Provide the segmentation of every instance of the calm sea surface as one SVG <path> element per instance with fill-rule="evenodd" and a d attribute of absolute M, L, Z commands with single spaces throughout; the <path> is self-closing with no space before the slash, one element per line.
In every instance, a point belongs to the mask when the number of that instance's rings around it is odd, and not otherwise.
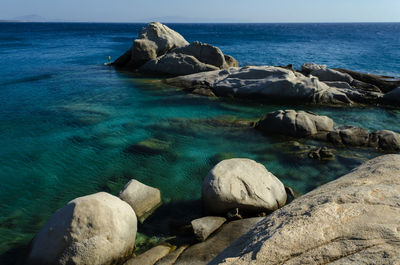
<path fill-rule="evenodd" d="M 73 198 L 101 191 L 117 194 L 123 185 L 133 177 L 147 184 L 161 188 L 164 204 L 172 204 L 200 199 L 201 181 L 218 159 L 229 157 L 247 157 L 261 162 L 286 184 L 301 194 L 344 174 L 364 161 L 380 154 L 368 149 L 337 149 L 336 159 L 328 162 L 320 162 L 298 157 L 303 145 L 322 145 L 316 142 L 295 142 L 290 139 L 263 136 L 251 130 L 234 129 L 224 126 L 224 122 L 238 118 L 257 119 L 267 112 L 285 108 L 306 109 L 332 117 L 339 124 L 360 125 L 369 129 L 388 129 L 400 132 L 400 111 L 375 108 L 327 108 L 304 106 L 267 105 L 194 96 L 163 85 L 156 79 L 137 78 L 103 66 L 109 54 L 115 59 L 129 48 L 143 24 L 92 24 L 0 23 L 0 125 L 0 262 L 7 259 L 13 251 L 29 241 L 52 213 Z M 249 64 L 284 65 L 291 63 L 298 67 L 305 62 L 313 62 L 334 67 L 344 67 L 361 71 L 400 77 L 400 24 L 172 24 L 168 26 L 179 32 L 189 41 L 197 40 L 219 46 L 224 53 L 232 55 L 243 65 Z M 168 147 L 158 153 L 126 152 L 127 147 L 149 139 L 156 139 Z"/>

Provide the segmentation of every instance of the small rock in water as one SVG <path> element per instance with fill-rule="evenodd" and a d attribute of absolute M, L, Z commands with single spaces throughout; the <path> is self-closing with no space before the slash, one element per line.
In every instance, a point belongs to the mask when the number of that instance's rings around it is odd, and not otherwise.
<path fill-rule="evenodd" d="M 309 157 L 310 158 L 320 160 L 330 160 L 334 159 L 335 155 L 334 156 L 333 150 L 326 147 L 321 147 L 323 148 L 319 148 L 311 150 L 308 155 Z"/>
<path fill-rule="evenodd" d="M 127 183 L 123 189 L 120 192 L 118 196 L 124 201 L 128 203 L 134 210 L 140 222 L 143 223 L 146 218 L 152 213 L 153 213 L 156 208 L 160 206 L 162 202 L 161 199 L 161 193 L 159 189 L 148 186 L 134 179 Z"/>
<path fill-rule="evenodd" d="M 209 217 L 205 217 L 193 220 L 191 223 L 193 228 L 194 233 L 196 237 L 199 241 L 204 241 L 215 231 L 224 223 L 226 222 L 226 219 L 222 217 L 212 216 L 207 216 Z"/>

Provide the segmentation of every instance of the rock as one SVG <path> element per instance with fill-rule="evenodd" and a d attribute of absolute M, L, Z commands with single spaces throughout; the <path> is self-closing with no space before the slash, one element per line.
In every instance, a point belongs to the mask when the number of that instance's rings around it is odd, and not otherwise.
<path fill-rule="evenodd" d="M 188 248 L 188 245 L 185 245 L 178 248 L 174 251 L 169 254 L 157 262 L 156 265 L 171 265 L 175 264 L 176 261 L 183 252 L 185 250 Z"/>
<path fill-rule="evenodd" d="M 138 256 L 127 261 L 124 265 L 153 265 L 158 261 L 168 255 L 172 247 L 164 245 L 159 245 L 143 253 Z"/>
<path fill-rule="evenodd" d="M 219 69 L 218 67 L 200 62 L 196 57 L 190 55 L 173 53 L 169 53 L 165 55 L 149 61 L 138 69 L 142 72 L 155 73 L 165 75 L 187 75 L 202 72 L 217 70 Z"/>
<path fill-rule="evenodd" d="M 249 213 L 256 213 L 266 211 L 273 211 L 283 206 L 286 201 L 286 193 L 283 184 L 261 164 L 249 159 L 229 159 L 219 163 L 209 172 L 202 185 L 202 197 L 204 208 L 207 213 L 219 215 L 224 215 L 229 211 L 235 208 L 239 208 L 240 212 Z"/>
<path fill-rule="evenodd" d="M 226 219 L 222 217 L 212 216 L 209 216 L 197 219 L 196 219 L 191 222 L 195 236 L 200 241 L 204 241 L 215 231 L 224 223 L 226 222 Z"/>
<path fill-rule="evenodd" d="M 174 49 L 173 52 L 177 54 L 184 54 L 193 56 L 201 62 L 205 64 L 214 66 L 220 69 L 226 68 L 226 64 L 224 55 L 220 49 L 214 46 L 196 41 L 187 46 L 180 48 Z"/>
<path fill-rule="evenodd" d="M 353 89 L 351 85 L 349 83 L 341 81 L 326 81 L 322 82 L 324 83 L 331 87 L 342 89 Z"/>
<path fill-rule="evenodd" d="M 146 25 L 140 32 L 138 38 L 134 42 L 132 48 L 114 62 L 113 65 L 121 67 L 127 67 L 131 69 L 135 69 L 139 67 L 149 60 L 154 59 L 165 54 L 175 48 L 183 47 L 190 44 L 178 33 L 166 26 L 158 22 L 153 22 Z"/>
<path fill-rule="evenodd" d="M 372 84 L 367 83 L 354 79 L 352 83 L 351 82 L 351 86 L 359 90 L 363 90 L 368 91 L 377 92 L 381 93 L 382 91 L 376 86 Z"/>
<path fill-rule="evenodd" d="M 229 55 L 224 55 L 224 57 L 226 65 L 227 68 L 232 67 L 239 67 L 239 64 L 237 60 L 231 56 Z"/>
<path fill-rule="evenodd" d="M 220 230 L 204 242 L 199 243 L 192 246 L 185 250 L 175 263 L 175 265 L 201 265 L 206 264 L 219 254 L 223 250 L 242 235 L 249 231 L 252 227 L 265 218 L 252 218 L 239 220 L 228 223 L 222 226 L 221 230 Z"/>
<path fill-rule="evenodd" d="M 134 179 L 133 179 L 127 183 L 124 188 L 120 191 L 119 195 L 120 199 L 128 203 L 132 207 L 136 214 L 139 221 L 143 223 L 146 218 L 156 209 L 162 204 L 161 197 L 161 193 L 159 189 L 148 186 Z"/>
<path fill-rule="evenodd" d="M 311 150 L 308 155 L 310 158 L 320 160 L 330 160 L 334 159 L 335 155 L 334 156 L 333 150 L 326 147 L 322 147 L 324 148 L 319 148 Z"/>
<path fill-rule="evenodd" d="M 289 101 L 298 102 L 299 100 L 305 103 L 328 104 L 351 104 L 351 100 L 344 93 L 321 82 L 316 77 L 306 77 L 303 75 L 284 68 L 267 66 L 248 66 L 237 68 L 231 68 L 223 70 L 206 72 L 173 78 L 164 80 L 165 83 L 175 86 L 183 88 L 190 91 L 200 87 L 212 90 L 215 95 L 221 97 L 229 97 L 250 98 L 259 100 L 280 101 Z"/>
<path fill-rule="evenodd" d="M 122 262 L 133 253 L 137 228 L 137 221 L 135 213 L 129 205 L 115 196 L 102 192 L 78 198 L 73 200 L 56 212 L 42 228 L 33 240 L 26 264 L 40 264 L 44 265 L 49 264 L 114 264 L 117 262 Z"/>
<path fill-rule="evenodd" d="M 316 70 L 326 70 L 326 65 L 320 65 L 313 63 L 306 63 L 302 65 L 301 69 L 303 74 L 308 75 L 312 72 Z"/>
<path fill-rule="evenodd" d="M 342 144 L 348 146 L 358 146 L 356 147 L 368 146 L 369 140 L 369 132 L 365 129 L 360 127 L 352 126 L 340 126 L 342 127 L 335 128 L 335 130 L 331 132 L 329 132 L 326 139 L 334 144 Z"/>
<path fill-rule="evenodd" d="M 334 81 L 345 82 L 349 84 L 350 84 L 353 82 L 353 78 L 349 75 L 345 73 L 342 73 L 338 71 L 331 69 L 317 69 L 319 70 L 315 70 L 310 73 L 312 76 L 316 76 L 321 81 Z"/>
<path fill-rule="evenodd" d="M 310 112 L 299 111 L 297 112 L 294 110 L 278 110 L 280 111 L 272 112 L 267 114 L 257 123 L 255 127 L 260 130 L 266 133 L 270 133 L 283 135 L 287 135 L 297 137 L 305 137 L 317 134 L 323 132 L 328 132 L 332 130 L 334 124 L 333 120 L 326 116 L 320 116 Z"/>
<path fill-rule="evenodd" d="M 139 153 L 147 155 L 159 155 L 167 152 L 170 150 L 171 144 L 170 142 L 154 138 L 149 138 L 147 139 L 142 141 L 125 149 L 125 152 L 130 153 Z"/>
<path fill-rule="evenodd" d="M 400 105 L 400 87 L 397 87 L 383 96 L 382 101 L 384 104 L 391 105 L 399 107 Z"/>
<path fill-rule="evenodd" d="M 368 84 L 373 85 L 377 87 L 382 91 L 385 93 L 389 92 L 394 89 L 400 86 L 400 80 L 387 81 L 394 78 L 389 77 L 370 74 L 357 72 L 356 71 L 348 70 L 349 69 L 336 68 L 335 70 L 349 75 L 353 78 Z"/>
<path fill-rule="evenodd" d="M 374 132 L 373 132 L 370 137 L 370 145 L 381 149 L 385 151 L 399 152 L 400 150 L 400 135 L 392 131 L 386 130 L 379 130 Z"/>
<path fill-rule="evenodd" d="M 240 208 L 236 208 L 231 210 L 227 213 L 227 216 L 226 214 L 228 220 L 231 221 L 243 219 L 243 216 L 240 214 L 239 209 Z"/>
<path fill-rule="evenodd" d="M 399 251 L 400 247 L 400 195 L 400 155 L 385 155 L 369 161 L 350 173 L 336 180 L 322 186 L 295 200 L 290 204 L 266 217 L 246 234 L 227 248 L 208 264 L 346 264 L 397 264 L 400 259 Z"/>

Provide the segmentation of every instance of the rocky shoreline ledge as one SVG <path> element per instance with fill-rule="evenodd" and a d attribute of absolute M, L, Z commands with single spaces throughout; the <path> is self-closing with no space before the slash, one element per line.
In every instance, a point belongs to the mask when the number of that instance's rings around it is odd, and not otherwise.
<path fill-rule="evenodd" d="M 400 234 L 399 226 L 400 220 L 399 198 L 400 186 L 400 155 L 385 155 L 369 161 L 346 175 L 296 199 L 284 185 L 262 165 L 248 159 L 227 159 L 217 164 L 204 179 L 202 189 L 203 217 L 182 224 L 171 236 L 171 240 L 166 240 L 136 257 L 133 253 L 138 229 L 137 219 L 142 221 L 161 204 L 160 191 L 132 179 L 122 190 L 118 197 L 102 192 L 75 199 L 56 212 L 43 227 L 32 241 L 25 264 L 150 264 L 288 264 L 309 263 L 326 264 L 334 261 L 348 263 L 356 261 L 371 264 L 392 264 L 399 260 Z"/>

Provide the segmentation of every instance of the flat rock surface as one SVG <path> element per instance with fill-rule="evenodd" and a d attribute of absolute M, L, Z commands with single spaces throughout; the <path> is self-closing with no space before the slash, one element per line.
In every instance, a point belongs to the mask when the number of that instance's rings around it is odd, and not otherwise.
<path fill-rule="evenodd" d="M 193 220 L 191 223 L 195 235 L 198 240 L 203 241 L 205 240 L 224 223 L 226 222 L 226 219 L 222 217 L 214 216 L 208 216 L 206 217 L 205 217 Z"/>
<path fill-rule="evenodd" d="M 293 72 L 293 71 L 279 67 L 265 66 L 246 66 L 244 67 L 227 69 L 207 72 L 167 79 L 165 83 L 190 90 L 201 87 L 212 90 L 215 95 L 220 96 L 247 98 L 255 98 L 269 100 L 277 99 L 283 101 L 291 101 L 302 100 L 309 103 L 334 104 L 350 104 L 351 100 L 346 95 L 346 94 L 319 81 L 317 77 L 307 77 L 302 74 Z"/>
<path fill-rule="evenodd" d="M 264 218 L 259 217 L 257 218 L 252 218 L 239 220 L 228 223 L 222 226 L 221 230 L 219 231 L 204 242 L 196 244 L 192 246 L 185 250 L 175 264 L 180 265 L 201 265 L 206 264 L 209 262 L 234 241 L 242 235 L 249 231 L 253 226 Z"/>
<path fill-rule="evenodd" d="M 127 261 L 124 265 L 153 265 L 158 261 L 164 257 L 168 255 L 171 249 L 169 246 L 161 245 L 159 245 L 143 253 L 138 256 Z"/>
<path fill-rule="evenodd" d="M 400 254 L 400 155 L 385 155 L 369 161 L 341 178 L 324 185 L 309 193 L 295 200 L 290 204 L 270 215 L 248 233 L 235 242 L 209 264 L 341 264 L 399 264 Z"/>

